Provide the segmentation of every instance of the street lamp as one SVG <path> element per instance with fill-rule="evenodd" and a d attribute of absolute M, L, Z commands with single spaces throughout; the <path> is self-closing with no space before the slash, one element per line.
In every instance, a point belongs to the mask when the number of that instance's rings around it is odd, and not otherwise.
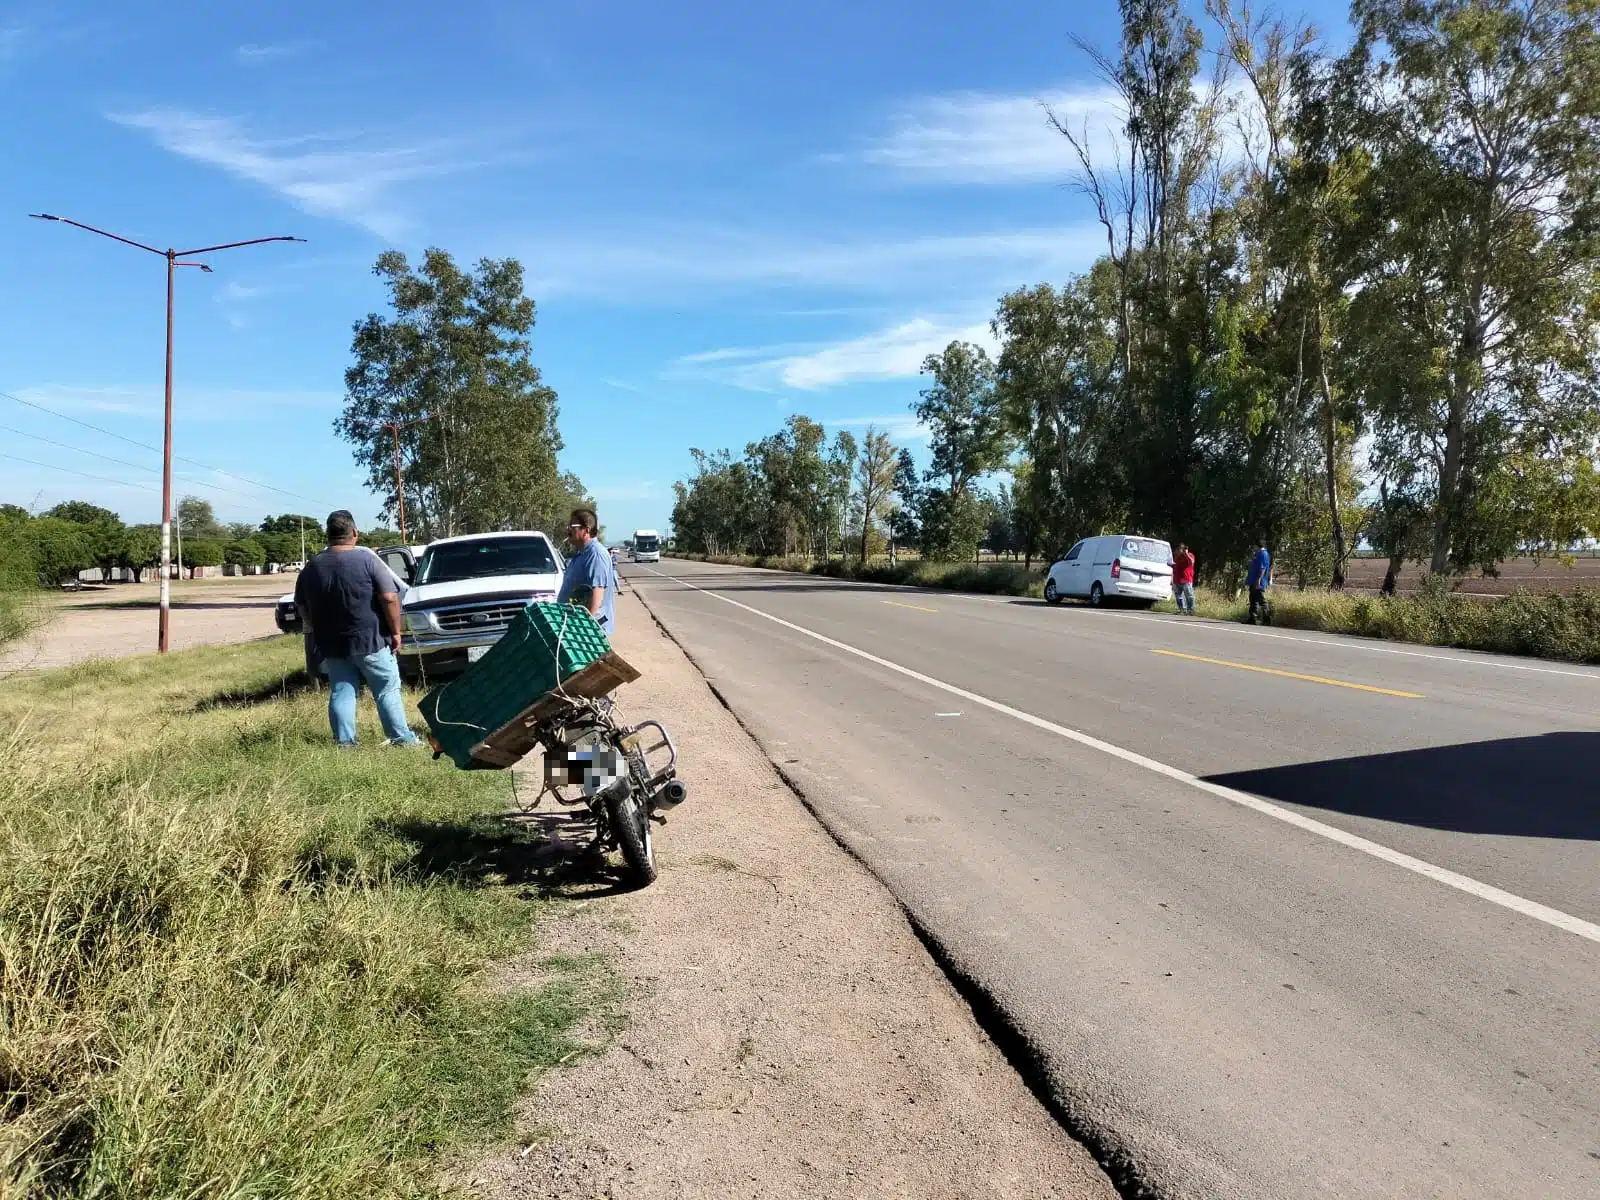
<path fill-rule="evenodd" d="M 167 264 L 167 283 L 162 511 L 161 526 L 161 562 L 158 638 L 158 652 L 165 653 L 168 649 L 171 562 L 172 422 L 173 335 L 174 313 L 174 276 L 176 267 L 197 267 L 205 273 L 211 273 L 211 268 L 204 263 L 178 260 L 191 256 L 271 242 L 305 242 L 301 238 L 286 236 L 265 237 L 178 251 L 170 248 L 164 251 L 137 241 L 57 215 L 36 212 L 31 218 L 66 224 L 163 257 Z"/>

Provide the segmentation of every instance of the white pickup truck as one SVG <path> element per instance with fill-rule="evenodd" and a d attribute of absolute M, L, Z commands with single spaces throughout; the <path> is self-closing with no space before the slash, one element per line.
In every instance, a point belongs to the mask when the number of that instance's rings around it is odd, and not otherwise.
<path fill-rule="evenodd" d="M 547 535 L 537 531 L 511 531 L 461 536 L 432 542 L 406 575 L 409 585 L 402 595 L 404 626 L 400 656 L 401 674 L 408 680 L 428 681 L 458 674 L 496 643 L 517 613 L 530 602 L 555 600 L 565 563 Z"/>

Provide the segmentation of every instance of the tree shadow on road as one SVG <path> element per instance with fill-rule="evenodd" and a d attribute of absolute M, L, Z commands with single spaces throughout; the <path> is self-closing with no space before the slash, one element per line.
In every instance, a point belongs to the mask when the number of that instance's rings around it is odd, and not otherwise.
<path fill-rule="evenodd" d="M 1379 820 L 1464 833 L 1600 841 L 1600 732 L 1562 732 L 1544 735 L 1444 746 L 1213 775 L 1207 781 L 1289 804 Z"/>

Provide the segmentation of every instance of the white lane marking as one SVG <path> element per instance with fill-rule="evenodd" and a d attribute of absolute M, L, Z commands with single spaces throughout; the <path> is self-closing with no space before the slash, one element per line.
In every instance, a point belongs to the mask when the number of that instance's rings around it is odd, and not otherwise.
<path fill-rule="evenodd" d="M 940 718 L 948 718 L 959 717 L 963 714 L 959 712 L 937 712 L 933 715 Z"/>
<path fill-rule="evenodd" d="M 688 587 L 751 614 L 896 673 L 1056 735 L 1365 854 L 1532 919 L 1600 944 L 1600 925 L 1417 858 L 1242 791 L 1216 784 L 1174 767 L 922 673 L 752 607 L 678 577 L 665 576 Z"/>
<path fill-rule="evenodd" d="M 1124 613 L 1112 614 L 1101 612 L 1098 616 L 1108 620 L 1126 620 L 1157 623 L 1170 628 L 1227 633 L 1244 636 L 1269 638 L 1336 649 L 1350 649 L 1495 669 L 1505 669 L 1586 679 L 1600 683 L 1600 673 L 1529 665 L 1509 662 L 1487 655 L 1475 656 L 1466 651 L 1461 655 L 1449 655 L 1401 649 L 1373 644 L 1374 640 L 1351 635 L 1341 640 L 1269 632 L 1259 629 L 1250 629 L 1225 621 L 1206 619 L 1179 621 L 1163 617 Z M 1026 597 L 985 595 L 857 581 L 857 586 L 919 592 L 989 603 L 1013 603 Z M 767 568 L 745 568 L 766 570 L 808 580 L 814 577 Z M 681 577 L 662 575 L 674 581 L 688 582 Z"/>

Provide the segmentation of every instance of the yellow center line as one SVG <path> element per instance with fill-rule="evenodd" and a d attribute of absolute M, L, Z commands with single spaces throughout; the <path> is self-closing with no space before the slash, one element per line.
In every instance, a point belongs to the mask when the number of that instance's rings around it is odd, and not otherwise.
<path fill-rule="evenodd" d="M 883 603 L 890 605 L 914 610 L 923 612 L 934 613 L 938 612 L 939 610 L 931 608 L 889 600 L 884 600 Z"/>
<path fill-rule="evenodd" d="M 1422 694 L 1385 688 L 1241 663 L 1161 649 L 1152 649 L 1155 654 L 1304 681 L 1403 698 L 1419 699 L 1425 698 Z"/>

